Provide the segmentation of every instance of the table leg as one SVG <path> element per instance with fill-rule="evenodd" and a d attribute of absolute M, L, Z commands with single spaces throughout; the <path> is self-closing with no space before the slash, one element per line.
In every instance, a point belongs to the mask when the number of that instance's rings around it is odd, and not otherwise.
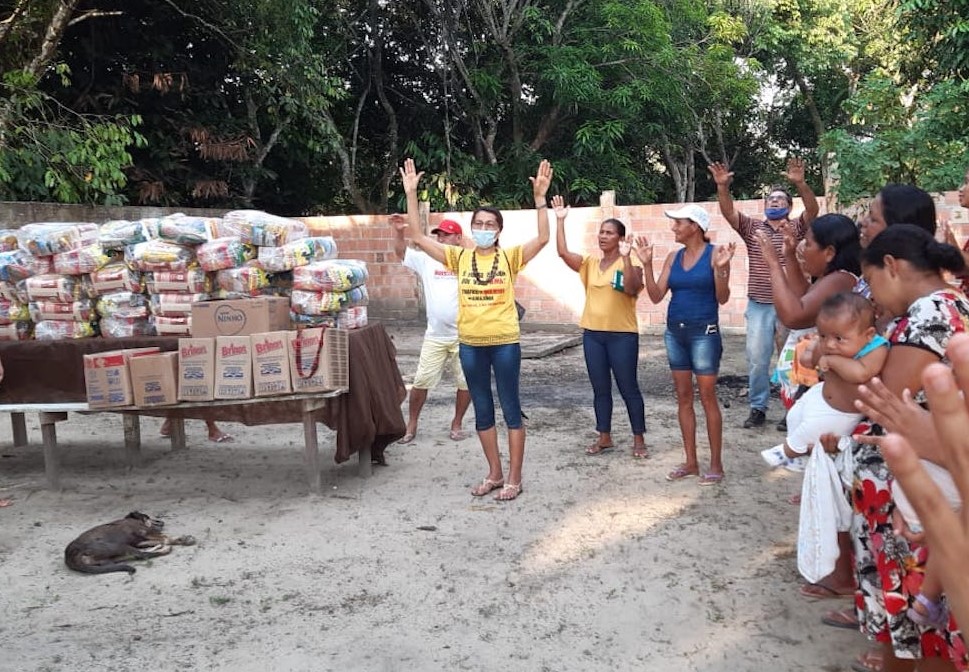
<path fill-rule="evenodd" d="M 13 438 L 13 444 L 15 448 L 26 447 L 28 444 L 28 440 L 25 421 L 25 413 L 10 413 Z"/>
<path fill-rule="evenodd" d="M 67 413 L 61 412 L 40 412 L 38 416 L 42 434 L 45 470 L 48 486 L 54 490 L 60 490 L 59 469 L 59 455 L 56 432 L 56 422 L 67 419 Z"/>
<path fill-rule="evenodd" d="M 358 476 L 362 478 L 369 478 L 372 474 L 373 469 L 372 460 L 372 450 L 370 446 L 362 447 L 358 450 Z"/>
<path fill-rule="evenodd" d="M 129 470 L 133 469 L 141 465 L 141 443 L 140 420 L 139 416 L 134 414 L 127 413 L 123 414 L 123 421 L 126 464 Z"/>
<path fill-rule="evenodd" d="M 170 433 L 171 447 L 173 451 L 181 451 L 187 448 L 184 418 L 180 417 L 169 417 L 170 425 Z"/>
<path fill-rule="evenodd" d="M 316 422 L 312 412 L 303 411 L 304 440 L 304 457 L 306 473 L 311 494 L 320 494 L 321 490 L 320 464 L 319 459 L 318 436 Z"/>

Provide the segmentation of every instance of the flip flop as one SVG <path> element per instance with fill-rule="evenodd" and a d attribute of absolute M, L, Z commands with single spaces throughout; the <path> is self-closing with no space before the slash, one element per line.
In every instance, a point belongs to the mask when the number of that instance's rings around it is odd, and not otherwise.
<path fill-rule="evenodd" d="M 449 435 L 450 439 L 454 441 L 461 441 L 469 437 L 470 433 L 463 430 L 455 430 L 451 429 Z"/>
<path fill-rule="evenodd" d="M 855 611 L 852 607 L 848 609 L 833 610 L 826 613 L 821 619 L 822 624 L 837 628 L 855 630 L 859 630 L 859 623 L 856 617 Z"/>
<path fill-rule="evenodd" d="M 235 440 L 233 436 L 228 434 L 223 433 L 216 438 L 209 438 L 209 441 L 215 443 L 233 443 Z"/>
<path fill-rule="evenodd" d="M 649 458 L 648 449 L 644 446 L 638 448 L 634 447 L 632 453 L 633 458 L 638 459 L 645 459 Z"/>
<path fill-rule="evenodd" d="M 401 439 L 396 442 L 399 444 L 408 444 L 413 443 L 416 437 L 416 432 L 414 433 L 406 433 Z"/>
<path fill-rule="evenodd" d="M 8 507 L 12 505 L 14 500 L 10 499 L 0 499 L 0 508 Z"/>
<path fill-rule="evenodd" d="M 833 599 L 845 599 L 854 597 L 854 592 L 853 588 L 850 592 L 840 592 L 821 583 L 804 583 L 799 588 L 799 592 L 801 596 L 810 600 Z"/>
<path fill-rule="evenodd" d="M 615 445 L 611 444 L 605 446 L 601 446 L 597 443 L 595 443 L 584 451 L 586 454 L 591 456 L 600 455 L 612 451 Z"/>
<path fill-rule="evenodd" d="M 696 477 L 700 474 L 687 470 L 686 465 L 679 465 L 666 475 L 666 481 L 676 481 L 688 478 Z"/>
<path fill-rule="evenodd" d="M 860 655 L 856 659 L 851 665 L 851 669 L 855 672 L 881 672 L 884 668 L 884 659 L 881 653 L 880 649 L 872 649 Z"/>
<path fill-rule="evenodd" d="M 704 486 L 712 486 L 721 483 L 725 477 L 725 473 L 719 472 L 721 473 L 704 473 L 700 478 L 697 485 Z"/>

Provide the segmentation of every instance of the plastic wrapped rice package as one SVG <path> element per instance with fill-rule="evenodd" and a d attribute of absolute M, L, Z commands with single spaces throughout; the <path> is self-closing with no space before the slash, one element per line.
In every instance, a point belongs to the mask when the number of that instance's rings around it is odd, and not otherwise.
<path fill-rule="evenodd" d="M 101 320 L 99 325 L 102 336 L 112 338 L 118 338 L 138 336 L 151 336 L 156 334 L 154 323 L 150 318 L 146 317 L 137 318 L 119 317 L 105 317 Z"/>
<path fill-rule="evenodd" d="M 103 295 L 96 301 L 96 309 L 98 314 L 103 317 L 130 318 L 146 318 L 150 316 L 150 302 L 148 297 L 143 294 L 122 290 Z"/>
<path fill-rule="evenodd" d="M 21 280 L 16 283 L 4 282 L 0 282 L 0 297 L 8 301 L 26 304 L 29 300 L 26 290 L 26 280 Z"/>
<path fill-rule="evenodd" d="M 32 337 L 33 323 L 28 321 L 23 322 L 16 322 L 5 325 L 0 325 L 0 341 L 17 341 L 28 340 Z"/>
<path fill-rule="evenodd" d="M 192 304 L 209 300 L 211 295 L 204 293 L 190 294 L 172 293 L 163 293 L 159 294 L 151 295 L 150 300 L 152 313 L 157 316 L 166 316 L 173 317 L 185 315 L 190 315 L 192 311 Z"/>
<path fill-rule="evenodd" d="M 195 261 L 195 253 L 194 248 L 162 240 L 150 240 L 150 241 L 130 246 L 125 249 L 125 257 L 130 267 L 142 271 L 186 271 Z"/>
<path fill-rule="evenodd" d="M 142 272 L 129 269 L 125 263 L 114 262 L 90 274 L 90 281 L 96 295 L 102 295 L 121 290 L 137 293 L 143 291 L 144 286 Z"/>
<path fill-rule="evenodd" d="M 357 306 L 336 312 L 319 315 L 304 315 L 291 311 L 290 316 L 292 323 L 298 326 L 315 327 L 327 327 L 345 329 L 349 330 L 362 328 L 368 324 L 368 310 L 366 306 Z"/>
<path fill-rule="evenodd" d="M 71 302 L 64 302 L 48 300 L 33 301 L 28 304 L 31 319 L 36 322 L 48 320 L 63 320 L 81 322 L 91 322 L 97 318 L 93 302 L 86 298 Z"/>
<path fill-rule="evenodd" d="M 212 290 L 212 280 L 210 275 L 200 268 L 193 268 L 183 271 L 156 271 L 145 275 L 145 284 L 149 293 L 156 294 L 166 292 L 205 293 Z"/>
<path fill-rule="evenodd" d="M 293 270 L 293 289 L 312 291 L 347 291 L 364 284 L 369 276 L 365 262 L 352 259 L 332 259 L 298 267 Z"/>
<path fill-rule="evenodd" d="M 309 234 L 305 224 L 298 220 L 272 215 L 258 210 L 237 210 L 226 213 L 218 227 L 218 237 L 237 236 L 244 242 L 258 246 L 277 247 L 304 238 Z"/>
<path fill-rule="evenodd" d="M 202 269 L 206 271 L 215 271 L 237 267 L 254 258 L 255 251 L 252 245 L 244 243 L 239 238 L 229 237 L 215 239 L 210 242 L 199 245 L 196 249 L 197 258 Z"/>
<path fill-rule="evenodd" d="M 52 340 L 73 339 L 93 337 L 98 334 L 97 325 L 89 322 L 82 322 L 51 320 L 46 320 L 41 322 L 36 323 L 34 330 L 34 337 L 38 340 Z"/>
<path fill-rule="evenodd" d="M 0 280 L 7 282 L 16 282 L 35 275 L 51 273 L 53 269 L 52 257 L 48 256 L 40 257 L 35 256 L 21 249 L 4 252 L 0 252 Z"/>
<path fill-rule="evenodd" d="M 258 253 L 258 261 L 260 266 L 269 272 L 287 271 L 313 262 L 337 258 L 338 251 L 336 243 L 332 236 L 321 236 L 317 237 L 309 237 L 277 247 L 260 247 Z"/>
<path fill-rule="evenodd" d="M 293 312 L 304 315 L 321 315 L 354 307 L 368 305 L 369 297 L 366 286 L 359 286 L 345 292 L 316 292 L 294 289 L 291 298 L 291 307 Z"/>
<path fill-rule="evenodd" d="M 119 256 L 119 252 L 104 251 L 98 242 L 77 249 L 53 255 L 53 267 L 55 273 L 70 275 L 79 275 L 91 273 L 103 267 Z"/>
<path fill-rule="evenodd" d="M 156 218 L 147 220 L 117 220 L 105 222 L 99 227 L 98 242 L 105 249 L 115 249 L 122 250 L 125 246 L 141 243 L 148 240 L 146 229 L 146 223 L 157 222 Z"/>
<path fill-rule="evenodd" d="M 12 251 L 19 248 L 19 242 L 17 238 L 17 230 L 11 229 L 0 229 L 0 252 Z"/>
<path fill-rule="evenodd" d="M 146 226 L 148 236 L 184 245 L 198 245 L 213 239 L 218 228 L 218 218 L 192 216 L 181 213 L 175 213 L 150 222 Z"/>
<path fill-rule="evenodd" d="M 0 325 L 8 325 L 17 322 L 23 322 L 30 321 L 30 313 L 28 306 L 18 301 L 2 298 L 0 301 Z"/>
<path fill-rule="evenodd" d="M 191 315 L 175 317 L 161 316 L 156 316 L 152 318 L 155 330 L 158 335 L 191 335 Z"/>
<path fill-rule="evenodd" d="M 82 286 L 76 277 L 63 275 L 47 274 L 30 277 L 25 282 L 27 294 L 30 301 L 47 300 L 70 302 L 80 297 L 82 293 Z"/>
<path fill-rule="evenodd" d="M 216 273 L 215 287 L 231 292 L 250 293 L 270 286 L 270 279 L 267 273 L 261 269 L 253 266 L 220 270 Z"/>
<path fill-rule="evenodd" d="M 34 256 L 48 256 L 80 248 L 98 242 L 98 225 L 93 223 L 37 223 L 26 225 L 18 230 L 17 235 L 20 247 Z"/>

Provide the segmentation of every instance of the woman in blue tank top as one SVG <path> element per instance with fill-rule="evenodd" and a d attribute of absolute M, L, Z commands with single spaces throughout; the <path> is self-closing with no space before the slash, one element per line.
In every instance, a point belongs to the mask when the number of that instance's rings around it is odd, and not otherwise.
<path fill-rule="evenodd" d="M 653 276 L 653 246 L 643 237 L 637 238 L 637 252 L 643 264 L 646 290 L 653 302 L 658 303 L 671 291 L 666 331 L 664 336 L 678 404 L 678 418 L 683 439 L 686 461 L 667 474 L 667 480 L 674 481 L 700 475 L 699 485 L 714 485 L 722 481 L 724 474 L 722 459 L 722 416 L 715 389 L 722 352 L 722 344 L 719 329 L 719 306 L 729 299 L 730 262 L 737 244 L 714 246 L 705 235 L 709 228 L 709 214 L 698 205 L 689 205 L 677 210 L 664 213 L 674 221 L 671 226 L 676 241 L 684 247 L 668 254 L 658 279 Z M 701 474 L 697 457 L 694 376 L 704 412 L 711 455 L 709 468 Z"/>

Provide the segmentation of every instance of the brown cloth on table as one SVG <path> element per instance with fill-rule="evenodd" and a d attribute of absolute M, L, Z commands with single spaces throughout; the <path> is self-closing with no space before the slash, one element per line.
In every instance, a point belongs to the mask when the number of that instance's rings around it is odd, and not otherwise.
<path fill-rule="evenodd" d="M 396 361 L 396 348 L 382 325 L 375 323 L 349 333 L 349 393 L 330 399 L 324 409 L 314 412 L 315 418 L 337 432 L 335 462 L 344 462 L 362 447 L 370 446 L 373 462 L 384 463 L 384 449 L 405 434 L 406 427 L 400 406 L 407 393 Z M 4 365 L 4 379 L 0 391 L 0 403 L 8 404 L 85 402 L 86 398 L 82 355 L 118 349 L 157 346 L 163 351 L 175 351 L 179 345 L 177 337 L 97 338 L 51 341 L 0 342 L 0 358 Z M 303 422 L 301 401 L 266 403 L 253 400 L 241 405 L 181 409 L 172 406 L 144 410 L 144 414 L 242 423 L 248 426 Z"/>

